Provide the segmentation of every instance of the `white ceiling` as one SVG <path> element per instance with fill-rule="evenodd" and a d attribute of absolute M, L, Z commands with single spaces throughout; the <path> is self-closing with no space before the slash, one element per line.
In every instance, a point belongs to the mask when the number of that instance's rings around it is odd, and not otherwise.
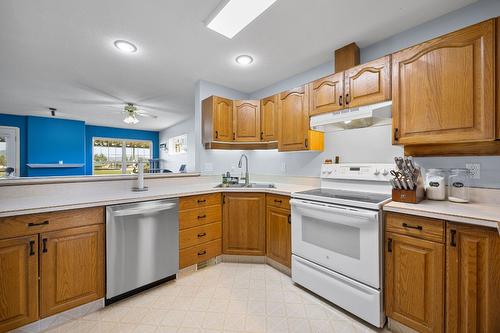
<path fill-rule="evenodd" d="M 249 93 L 328 61 L 335 49 L 355 40 L 361 48 L 473 2 L 477 0 L 279 0 L 270 8 L 231 40 L 206 28 L 203 22 L 218 4 L 220 0 L 91 0 L 79 1 L 57 0 L 0 0 L 0 113 L 48 115 L 47 107 L 57 107 L 64 118 L 82 119 L 91 124 L 121 127 L 128 127 L 123 122 L 119 106 L 106 106 L 123 102 L 132 102 L 151 107 L 146 109 L 157 115 L 158 119 L 141 118 L 141 122 L 130 127 L 142 129 L 162 129 L 188 117 L 194 113 L 194 86 L 196 81 L 203 79 Z M 139 51 L 132 55 L 119 53 L 112 44 L 115 39 L 130 40 L 138 46 Z M 233 59 L 241 53 L 251 54 L 256 60 L 251 67 L 238 67 Z"/>

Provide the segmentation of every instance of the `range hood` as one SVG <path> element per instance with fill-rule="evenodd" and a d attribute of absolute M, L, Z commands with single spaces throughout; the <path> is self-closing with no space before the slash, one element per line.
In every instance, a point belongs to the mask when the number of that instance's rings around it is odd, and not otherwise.
<path fill-rule="evenodd" d="M 344 130 L 349 129 L 376 126 L 391 124 L 392 112 L 392 101 L 388 101 L 379 103 L 363 106 L 317 115 L 310 118 L 310 124 L 311 128 L 318 131 L 329 132 Z"/>

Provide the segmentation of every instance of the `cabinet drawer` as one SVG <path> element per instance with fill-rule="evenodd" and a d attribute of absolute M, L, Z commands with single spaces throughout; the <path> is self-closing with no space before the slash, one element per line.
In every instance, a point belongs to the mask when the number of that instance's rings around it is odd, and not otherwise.
<path fill-rule="evenodd" d="M 179 248 L 182 249 L 193 246 L 208 242 L 213 240 L 221 238 L 221 230 L 222 232 L 221 222 L 216 222 L 218 223 L 214 223 L 192 228 L 187 229 L 179 231 Z"/>
<path fill-rule="evenodd" d="M 212 258 L 221 254 L 221 239 L 217 239 L 209 242 L 184 249 L 179 252 L 179 268 L 183 268 Z"/>
<path fill-rule="evenodd" d="M 210 206 L 192 209 L 181 211 L 179 213 L 179 228 L 180 230 L 184 229 L 221 221 L 221 209 L 222 209 L 220 205 L 213 205 L 215 206 Z"/>
<path fill-rule="evenodd" d="M 0 239 L 27 235 L 83 226 L 104 223 L 104 207 L 89 208 L 69 210 L 35 214 L 24 215 L 0 218 Z"/>
<path fill-rule="evenodd" d="M 407 235 L 438 242 L 444 243 L 445 237 L 445 222 L 440 220 L 432 219 L 409 215 L 389 213 L 386 213 L 385 219 L 386 223 L 386 231 L 400 234 Z"/>
<path fill-rule="evenodd" d="M 290 209 L 290 197 L 281 195 L 267 194 L 266 198 L 266 202 L 268 206 L 272 206 L 285 209 Z"/>
<path fill-rule="evenodd" d="M 220 193 L 214 193 L 210 194 L 206 194 L 184 197 L 179 198 L 179 210 L 183 210 L 207 206 L 221 204 L 221 197 Z"/>

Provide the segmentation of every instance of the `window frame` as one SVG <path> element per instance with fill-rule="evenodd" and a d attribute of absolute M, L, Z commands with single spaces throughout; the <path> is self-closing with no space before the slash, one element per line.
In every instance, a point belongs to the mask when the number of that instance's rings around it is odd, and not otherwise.
<path fill-rule="evenodd" d="M 121 144 L 122 154 L 121 153 L 122 158 L 121 161 L 122 163 L 120 176 L 127 175 L 126 170 L 127 166 L 126 153 L 126 142 L 134 141 L 135 142 L 139 141 L 140 142 L 145 142 L 150 144 L 150 159 L 153 159 L 153 140 L 135 139 L 130 139 L 107 137 L 92 137 L 92 175 L 95 175 L 94 170 L 95 172 L 94 165 L 94 149 L 95 145 L 94 145 L 96 140 L 109 140 L 120 141 L 122 145 Z"/>
<path fill-rule="evenodd" d="M 5 137 L 13 136 L 14 140 L 14 157 L 15 163 L 14 168 L 15 168 L 14 172 L 15 176 L 19 177 L 20 175 L 20 130 L 18 127 L 8 126 L 0 126 L 0 136 L 7 136 Z M 7 161 L 10 161 L 9 157 L 12 153 L 12 151 L 11 150 L 9 155 L 9 150 L 7 150 Z"/>

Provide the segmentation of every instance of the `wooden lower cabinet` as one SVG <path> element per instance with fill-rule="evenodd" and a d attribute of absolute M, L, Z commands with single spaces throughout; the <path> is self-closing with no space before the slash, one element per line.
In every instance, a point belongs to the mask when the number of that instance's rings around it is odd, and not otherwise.
<path fill-rule="evenodd" d="M 223 253 L 235 255 L 265 255 L 266 251 L 265 221 L 266 215 L 265 209 L 266 205 L 265 193 L 223 193 Z"/>
<path fill-rule="evenodd" d="M 104 296 L 104 225 L 93 225 L 84 227 L 61 230 L 40 235 L 40 317 L 43 318 L 98 299 Z"/>
<path fill-rule="evenodd" d="M 500 305 L 500 237 L 496 229 L 452 223 L 448 223 L 447 230 L 446 261 L 447 265 L 446 280 L 447 293 L 446 298 L 446 322 L 447 332 L 459 333 L 484 332 L 500 332 L 500 319 L 498 312 Z"/>
<path fill-rule="evenodd" d="M 266 227 L 266 256 L 288 267 L 291 267 L 291 219 L 290 210 L 271 206 L 267 206 Z"/>
<path fill-rule="evenodd" d="M 25 325 L 38 319 L 38 234 L 29 236 L 0 240 L 0 332 L 4 332 Z"/>
<path fill-rule="evenodd" d="M 385 246 L 385 307 L 387 316 L 420 332 L 444 332 L 444 244 L 392 233 L 387 231 Z"/>

